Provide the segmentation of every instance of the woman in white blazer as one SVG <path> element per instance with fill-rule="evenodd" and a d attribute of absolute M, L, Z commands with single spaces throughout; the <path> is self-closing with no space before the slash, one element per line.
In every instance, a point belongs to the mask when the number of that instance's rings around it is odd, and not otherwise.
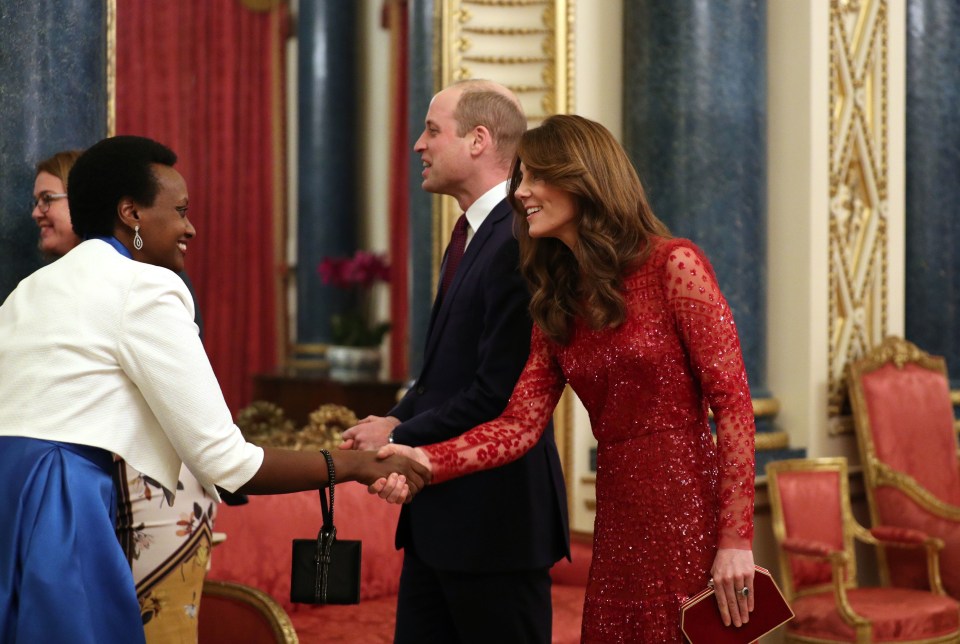
<path fill-rule="evenodd" d="M 114 453 L 174 494 L 182 461 L 216 500 L 217 488 L 254 494 L 284 493 L 322 487 L 329 482 L 323 454 L 260 448 L 246 442 L 233 422 L 196 331 L 192 299 L 179 276 L 190 241 L 196 233 L 187 216 L 189 198 L 184 178 L 173 168 L 177 156 L 163 145 L 141 137 L 122 136 L 105 139 L 85 151 L 69 175 L 68 193 L 73 228 L 84 241 L 62 258 L 25 278 L 0 307 L 0 641 L 143 642 L 144 634 L 132 576 L 114 532 L 115 492 L 111 474 Z M 426 471 L 404 458 L 377 462 L 374 453 L 336 450 L 332 455 L 337 480 L 371 483 L 386 476 L 394 488 L 393 501 L 405 501 L 425 484 Z"/>

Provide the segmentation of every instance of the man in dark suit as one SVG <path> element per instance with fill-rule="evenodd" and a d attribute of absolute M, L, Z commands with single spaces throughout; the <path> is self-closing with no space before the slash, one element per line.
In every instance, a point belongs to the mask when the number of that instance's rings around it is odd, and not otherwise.
<path fill-rule="evenodd" d="M 441 281 L 433 307 L 421 374 L 402 400 L 384 417 L 367 417 L 344 433 L 346 447 L 375 450 L 389 441 L 417 447 L 454 437 L 502 413 L 528 356 L 532 322 L 528 314 L 529 294 L 519 271 L 519 247 L 512 233 L 513 214 L 505 198 L 517 143 L 527 124 L 517 98 L 503 86 L 487 81 L 465 81 L 443 90 L 432 99 L 423 131 L 414 148 L 423 158 L 423 189 L 454 197 L 464 212 L 445 255 Z M 550 567 L 570 551 L 564 482 L 551 425 L 531 452 L 509 465 L 426 488 L 402 510 L 395 542 L 405 550 L 400 585 L 395 641 L 399 644 L 502 643 L 550 643 L 552 622 Z"/>

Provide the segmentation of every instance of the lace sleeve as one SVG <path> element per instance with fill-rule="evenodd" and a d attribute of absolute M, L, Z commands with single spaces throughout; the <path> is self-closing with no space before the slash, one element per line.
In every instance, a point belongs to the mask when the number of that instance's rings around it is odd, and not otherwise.
<path fill-rule="evenodd" d="M 467 474 L 500 466 L 515 460 L 531 449 L 540 438 L 562 393 L 565 381 L 559 366 L 550 351 L 547 338 L 535 325 L 532 334 L 530 355 L 505 410 L 498 418 L 478 426 L 453 439 L 422 447 L 430 459 L 433 470 L 432 483 L 437 483 Z"/>
<path fill-rule="evenodd" d="M 671 306 L 695 376 L 714 415 L 720 462 L 720 484 L 719 547 L 750 549 L 753 533 L 754 479 L 755 474 L 754 445 L 755 426 L 750 394 L 738 336 L 730 309 L 717 284 L 713 269 L 703 254 L 688 243 L 672 249 L 666 263 L 664 278 L 667 298 Z"/>

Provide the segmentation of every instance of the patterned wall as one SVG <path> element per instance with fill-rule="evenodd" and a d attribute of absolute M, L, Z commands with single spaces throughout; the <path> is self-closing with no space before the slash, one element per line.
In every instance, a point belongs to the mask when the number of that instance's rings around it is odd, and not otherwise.
<path fill-rule="evenodd" d="M 830 182 L 829 241 L 829 412 L 831 433 L 850 431 L 850 424 L 843 418 L 846 395 L 844 381 L 844 366 L 881 341 L 887 331 L 888 177 L 887 129 L 888 125 L 887 42 L 889 30 L 887 0 L 831 0 L 829 41 L 831 74 L 830 93 L 829 177 Z"/>

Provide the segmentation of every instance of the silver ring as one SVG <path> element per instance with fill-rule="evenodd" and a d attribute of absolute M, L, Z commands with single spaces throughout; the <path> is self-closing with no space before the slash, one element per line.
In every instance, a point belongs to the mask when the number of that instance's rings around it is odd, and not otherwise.
<path fill-rule="evenodd" d="M 743 587 L 743 588 L 737 591 L 736 592 L 745 598 L 749 596 L 750 592 L 748 588 L 747 587 Z"/>

